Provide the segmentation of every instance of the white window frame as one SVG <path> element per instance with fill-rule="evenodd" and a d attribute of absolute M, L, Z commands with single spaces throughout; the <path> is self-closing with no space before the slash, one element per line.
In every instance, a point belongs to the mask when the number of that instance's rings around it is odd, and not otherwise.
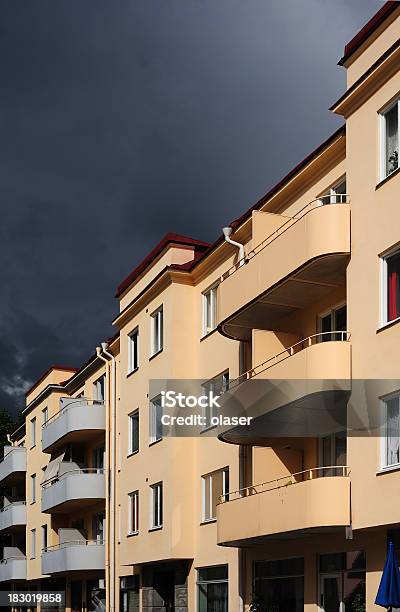
<path fill-rule="evenodd" d="M 161 481 L 150 486 L 151 490 L 150 518 L 150 530 L 159 529 L 163 527 L 163 505 L 164 501 L 163 488 L 163 482 Z M 158 498 L 158 515 L 159 516 L 155 517 L 156 511 L 155 513 L 156 503 Z"/>
<path fill-rule="evenodd" d="M 346 192 L 347 190 L 347 184 L 346 175 L 343 175 L 340 179 L 333 184 L 326 192 L 321 194 L 318 198 L 318 204 L 323 205 L 341 203 L 347 203 L 347 193 L 337 193 L 337 189 L 343 185 L 343 183 L 346 183 Z"/>
<path fill-rule="evenodd" d="M 206 394 L 212 391 L 219 393 L 227 391 L 229 388 L 229 369 L 227 369 L 206 382 L 202 386 Z M 202 412 L 203 422 L 206 424 L 202 427 L 201 432 L 204 432 L 215 428 L 217 426 L 211 424 L 211 419 L 217 415 L 215 406 L 204 406 Z M 220 386 L 222 388 L 217 388 Z"/>
<path fill-rule="evenodd" d="M 162 440 L 163 439 L 162 430 L 162 424 L 161 427 L 161 434 L 157 437 L 157 409 L 159 409 L 162 416 L 161 396 L 158 395 L 150 400 L 149 407 L 149 443 L 153 444 Z M 157 400 L 159 400 L 159 404 L 156 403 Z"/>
<path fill-rule="evenodd" d="M 380 181 L 384 180 L 400 168 L 400 157 L 398 161 L 398 167 L 390 173 L 386 174 L 386 117 L 387 113 L 397 106 L 398 112 L 398 141 L 397 145 L 399 156 L 400 154 L 400 98 L 398 98 L 390 103 L 379 112 L 379 121 L 380 143 L 379 177 Z"/>
<path fill-rule="evenodd" d="M 398 244 L 391 248 L 380 256 L 380 283 L 381 289 L 380 310 L 380 326 L 384 326 L 392 323 L 400 319 L 400 317 L 398 317 L 389 321 L 388 316 L 388 281 L 387 260 L 398 253 L 400 253 L 400 245 Z"/>
<path fill-rule="evenodd" d="M 31 475 L 31 502 L 32 504 L 36 502 L 36 473 L 35 473 Z"/>
<path fill-rule="evenodd" d="M 48 407 L 46 406 L 42 411 L 42 426 L 45 427 L 48 421 Z"/>
<path fill-rule="evenodd" d="M 152 357 L 162 351 L 164 343 L 163 340 L 164 332 L 163 309 L 163 305 L 162 305 L 154 311 L 151 315 L 151 347 L 150 356 Z"/>
<path fill-rule="evenodd" d="M 32 528 L 34 529 L 31 529 L 31 544 L 30 557 L 31 559 L 35 559 L 36 557 L 36 528 Z"/>
<path fill-rule="evenodd" d="M 36 417 L 35 417 L 30 420 L 30 428 L 31 444 L 31 448 L 34 448 L 36 445 Z"/>
<path fill-rule="evenodd" d="M 135 372 L 139 367 L 139 327 L 136 327 L 128 336 L 128 374 Z M 135 347 L 136 349 L 136 362 L 135 359 Z"/>
<path fill-rule="evenodd" d="M 128 494 L 129 500 L 129 505 L 128 528 L 128 535 L 134 535 L 138 534 L 139 530 L 139 490 L 136 490 Z"/>
<path fill-rule="evenodd" d="M 218 293 L 218 283 L 215 283 L 202 293 L 202 335 L 203 337 L 207 335 L 216 329 L 217 325 L 217 315 Z M 208 300 L 210 300 L 211 321 L 207 321 L 208 307 Z"/>
<path fill-rule="evenodd" d="M 208 488 L 208 493 L 210 502 L 209 505 L 211 510 L 213 506 L 213 495 L 212 497 L 213 486 L 212 477 L 218 474 L 222 473 L 222 491 L 221 495 L 225 497 L 229 494 L 229 467 L 224 467 L 202 476 L 202 523 L 213 522 L 216 520 L 216 516 L 206 516 L 206 494 Z"/>
<path fill-rule="evenodd" d="M 400 420 L 400 389 L 394 392 L 384 396 L 380 398 L 381 408 L 382 421 L 381 425 L 380 448 L 380 468 L 382 471 L 396 469 L 400 467 L 400 462 L 389 464 L 387 463 L 388 449 L 387 422 L 387 403 L 389 400 L 397 398 L 399 405 L 399 422 Z"/>
<path fill-rule="evenodd" d="M 93 382 L 93 400 L 96 402 L 100 402 L 105 403 L 106 399 L 106 377 L 104 374 L 101 376 Z M 101 381 L 103 381 L 103 395 L 102 399 L 99 399 L 99 389 L 101 389 Z"/>
<path fill-rule="evenodd" d="M 139 409 L 137 409 L 128 415 L 129 421 L 128 433 L 129 437 L 128 444 L 128 454 L 130 455 L 135 454 L 139 452 L 140 442 L 140 420 Z M 138 443 L 136 449 L 133 448 L 133 420 L 137 417 L 138 425 Z"/>

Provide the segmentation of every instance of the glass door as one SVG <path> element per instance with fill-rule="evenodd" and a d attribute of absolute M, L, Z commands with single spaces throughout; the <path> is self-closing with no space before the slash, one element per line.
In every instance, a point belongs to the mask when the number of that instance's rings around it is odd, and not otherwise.
<path fill-rule="evenodd" d="M 324 612 L 344 612 L 343 598 L 342 593 L 342 577 L 340 573 L 335 574 L 330 574 L 321 576 L 320 597 L 320 609 Z"/>

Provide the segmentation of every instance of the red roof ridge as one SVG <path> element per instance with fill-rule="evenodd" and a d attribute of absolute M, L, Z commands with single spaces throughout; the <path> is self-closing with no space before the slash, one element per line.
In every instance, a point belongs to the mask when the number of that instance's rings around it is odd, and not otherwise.
<path fill-rule="evenodd" d="M 203 252 L 209 248 L 210 244 L 193 238 L 172 232 L 168 232 L 152 250 L 132 271 L 118 286 L 115 297 L 119 297 L 150 265 L 164 250 L 168 245 L 173 243 L 181 245 L 194 247 L 195 255 L 195 259 L 199 252 Z"/>
<path fill-rule="evenodd" d="M 369 37 L 386 19 L 400 4 L 398 0 L 388 0 L 383 5 L 350 41 L 345 45 L 343 57 L 339 60 L 338 64 L 343 65 L 351 56 Z"/>

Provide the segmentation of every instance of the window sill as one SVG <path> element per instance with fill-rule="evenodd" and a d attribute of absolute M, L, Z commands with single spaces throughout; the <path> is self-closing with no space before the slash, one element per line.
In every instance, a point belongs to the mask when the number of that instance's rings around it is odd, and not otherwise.
<path fill-rule="evenodd" d="M 400 471 L 400 464 L 396 464 L 388 467 L 384 467 L 380 469 L 376 472 L 376 475 L 379 476 L 384 474 L 393 472 Z"/>
<path fill-rule="evenodd" d="M 134 531 L 136 532 L 131 532 L 127 534 L 127 536 L 128 538 L 132 537 L 137 536 L 139 535 L 139 531 Z"/>
<path fill-rule="evenodd" d="M 137 367 L 127 373 L 126 377 L 128 378 L 134 374 L 139 370 L 139 366 L 137 366 Z"/>
<path fill-rule="evenodd" d="M 163 348 L 161 348 L 161 349 L 154 353 L 149 357 L 149 361 L 153 360 L 156 357 L 161 353 L 163 352 Z"/>
<path fill-rule="evenodd" d="M 201 336 L 200 341 L 201 342 L 213 335 L 216 331 L 217 333 L 217 327 L 214 328 L 214 329 L 206 333 Z"/>
<path fill-rule="evenodd" d="M 375 188 L 375 190 L 379 189 L 382 186 L 393 177 L 398 174 L 400 173 L 400 165 L 398 168 L 389 174 L 379 182 L 377 184 Z"/>
<path fill-rule="evenodd" d="M 387 322 L 381 325 L 376 331 L 376 333 L 379 333 L 384 330 L 391 327 L 399 322 L 400 322 L 400 317 L 397 317 L 397 318 Z"/>
<path fill-rule="evenodd" d="M 200 526 L 211 524 L 213 524 L 217 522 L 217 520 L 216 518 L 212 518 L 212 519 L 205 520 L 201 522 L 200 521 Z"/>
<path fill-rule="evenodd" d="M 139 452 L 139 448 L 138 450 L 131 452 L 127 454 L 127 458 L 133 457 L 134 456 L 138 454 Z"/>
<path fill-rule="evenodd" d="M 149 447 L 153 446 L 163 441 L 164 438 L 162 438 L 149 442 Z"/>
<path fill-rule="evenodd" d="M 151 532 L 158 531 L 162 530 L 163 526 L 161 525 L 162 526 L 158 526 L 150 528 L 149 529 L 148 531 Z"/>

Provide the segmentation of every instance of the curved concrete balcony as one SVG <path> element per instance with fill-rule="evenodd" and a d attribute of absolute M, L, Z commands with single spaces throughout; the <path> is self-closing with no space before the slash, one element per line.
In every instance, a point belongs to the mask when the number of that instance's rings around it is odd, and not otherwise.
<path fill-rule="evenodd" d="M 248 371 L 229 384 L 229 391 L 221 397 L 222 414 L 251 417 L 251 423 L 232 427 L 220 427 L 219 438 L 226 442 L 267 446 L 282 445 L 284 438 L 315 437 L 346 429 L 347 400 L 351 389 L 351 345 L 349 332 L 341 331 L 313 335 L 295 344 Z M 340 338 L 340 340 L 322 341 L 326 336 Z"/>
<path fill-rule="evenodd" d="M 0 464 L 0 482 L 3 485 L 10 485 L 17 481 L 25 478 L 26 470 L 26 448 L 22 447 L 6 446 L 4 448 L 4 457 Z"/>
<path fill-rule="evenodd" d="M 27 574 L 26 557 L 22 556 L 16 557 L 9 557 L 0 561 L 0 582 L 16 581 L 21 580 L 26 580 Z"/>
<path fill-rule="evenodd" d="M 82 508 L 105 499 L 105 479 L 104 470 L 96 469 L 73 469 L 42 483 L 42 491 L 41 508 L 42 512 L 51 513 L 68 513 Z"/>
<path fill-rule="evenodd" d="M 42 447 L 44 452 L 51 453 L 61 446 L 71 442 L 78 442 L 82 440 L 88 441 L 92 437 L 96 436 L 100 432 L 105 430 L 105 408 L 104 403 L 91 401 L 84 398 L 61 398 L 60 403 L 60 411 L 46 422 L 42 427 Z"/>
<path fill-rule="evenodd" d="M 309 204 L 293 217 L 289 218 L 278 215 L 275 217 L 281 218 L 279 227 L 240 261 L 223 275 L 219 287 L 219 329 L 226 336 L 240 340 L 250 340 L 252 329 L 275 329 L 280 319 L 321 299 L 335 288 L 345 284 L 345 270 L 350 252 L 350 205 L 346 203 L 323 205 L 319 200 Z"/>
<path fill-rule="evenodd" d="M 48 575 L 79 571 L 104 571 L 105 567 L 105 546 L 94 541 L 81 540 L 77 540 L 57 545 L 53 547 L 48 547 L 42 554 L 42 574 Z"/>
<path fill-rule="evenodd" d="M 0 531 L 12 531 L 26 526 L 26 502 L 13 502 L 4 507 L 0 512 Z"/>
<path fill-rule="evenodd" d="M 249 546 L 262 543 L 264 540 L 331 532 L 350 525 L 350 480 L 347 467 L 335 466 L 328 468 L 317 468 L 247 488 L 228 494 L 223 502 L 217 505 L 217 541 L 219 545 L 232 546 Z M 328 470 L 337 475 L 322 477 L 318 477 Z"/>

